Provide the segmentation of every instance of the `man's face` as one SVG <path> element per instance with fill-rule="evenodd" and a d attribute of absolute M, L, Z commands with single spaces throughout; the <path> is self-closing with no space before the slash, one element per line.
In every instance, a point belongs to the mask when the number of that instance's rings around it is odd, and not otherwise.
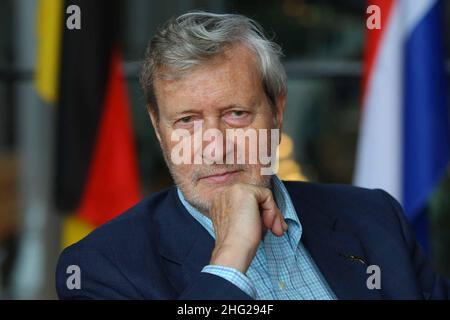
<path fill-rule="evenodd" d="M 243 145 L 246 156 L 246 164 L 230 163 L 225 161 L 226 155 L 233 151 L 236 156 L 238 145 L 226 137 L 226 129 L 254 129 L 260 133 L 259 129 L 280 129 L 285 101 L 284 95 L 279 97 L 275 107 L 271 106 L 264 91 L 253 52 L 243 45 L 236 45 L 206 63 L 191 70 L 186 76 L 172 80 L 155 79 L 154 87 L 158 103 L 159 119 L 152 111 L 150 115 L 163 151 L 165 159 L 174 180 L 188 201 L 202 212 L 207 215 L 214 195 L 223 188 L 237 182 L 269 187 L 270 176 L 261 174 L 262 165 L 259 160 L 256 164 L 249 164 L 249 142 Z M 201 146 L 204 151 L 205 145 L 223 147 L 223 152 L 219 154 L 213 153 L 214 159 L 223 158 L 223 164 L 215 162 L 211 164 L 211 159 L 192 145 L 192 155 L 190 164 L 175 164 L 171 158 L 172 149 L 181 142 L 172 140 L 172 134 L 178 129 L 186 129 L 190 136 L 194 137 L 194 123 L 201 124 L 203 133 L 209 129 L 219 129 L 223 134 L 223 141 L 202 141 Z M 209 160 L 209 164 L 194 164 L 195 153 L 205 160 Z M 268 133 L 268 149 L 270 155 L 270 133 Z"/>

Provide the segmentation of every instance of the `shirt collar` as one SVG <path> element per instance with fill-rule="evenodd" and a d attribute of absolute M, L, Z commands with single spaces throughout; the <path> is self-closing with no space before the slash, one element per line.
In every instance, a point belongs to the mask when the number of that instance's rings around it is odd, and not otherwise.
<path fill-rule="evenodd" d="M 179 188 L 177 186 L 177 192 L 180 200 L 185 208 L 189 213 L 192 216 L 206 229 L 211 236 L 215 239 L 215 234 L 213 225 L 211 219 L 210 219 L 199 211 L 188 202 Z"/>

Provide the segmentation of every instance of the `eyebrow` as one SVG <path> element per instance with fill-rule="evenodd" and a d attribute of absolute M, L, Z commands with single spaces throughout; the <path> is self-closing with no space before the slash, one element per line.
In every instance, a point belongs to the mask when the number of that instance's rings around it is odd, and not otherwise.
<path fill-rule="evenodd" d="M 197 114 L 202 112 L 204 110 L 192 109 L 188 109 L 180 111 L 174 113 L 174 117 L 178 117 L 187 114 Z M 250 107 L 246 107 L 242 105 L 235 104 L 232 104 L 228 105 L 217 110 L 221 111 L 229 109 L 235 109 L 233 108 L 243 109 L 247 109 Z M 251 107 L 253 104 L 250 106 Z"/>
<path fill-rule="evenodd" d="M 177 116 L 190 113 L 201 113 L 201 110 L 193 109 L 185 109 L 187 110 L 178 111 L 173 114 L 176 116 Z"/>

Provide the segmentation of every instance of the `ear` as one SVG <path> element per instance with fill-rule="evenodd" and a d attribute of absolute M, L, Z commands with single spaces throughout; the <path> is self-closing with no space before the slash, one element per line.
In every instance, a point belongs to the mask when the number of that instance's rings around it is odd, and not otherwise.
<path fill-rule="evenodd" d="M 276 102 L 275 111 L 276 114 L 275 114 L 277 126 L 280 130 L 280 132 L 282 128 L 283 116 L 285 108 L 286 100 L 286 93 L 283 93 L 279 95 Z"/>
<path fill-rule="evenodd" d="M 161 144 L 161 138 L 159 132 L 159 121 L 158 116 L 155 111 L 153 107 L 147 106 L 148 113 L 151 120 L 152 124 L 153 127 L 158 140 Z"/>

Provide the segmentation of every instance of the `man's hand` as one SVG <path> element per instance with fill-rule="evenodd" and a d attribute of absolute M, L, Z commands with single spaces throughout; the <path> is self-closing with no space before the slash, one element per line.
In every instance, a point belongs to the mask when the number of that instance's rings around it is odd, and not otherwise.
<path fill-rule="evenodd" d="M 238 183 L 231 186 L 222 192 L 218 193 L 213 200 L 212 207 L 209 214 L 214 226 L 216 237 L 216 242 L 211 259 L 210 264 L 231 267 L 245 273 L 256 253 L 257 248 L 262 238 L 264 228 L 270 229 L 276 236 L 282 236 L 288 227 L 280 211 L 275 204 L 272 193 L 269 189 L 247 184 Z"/>

